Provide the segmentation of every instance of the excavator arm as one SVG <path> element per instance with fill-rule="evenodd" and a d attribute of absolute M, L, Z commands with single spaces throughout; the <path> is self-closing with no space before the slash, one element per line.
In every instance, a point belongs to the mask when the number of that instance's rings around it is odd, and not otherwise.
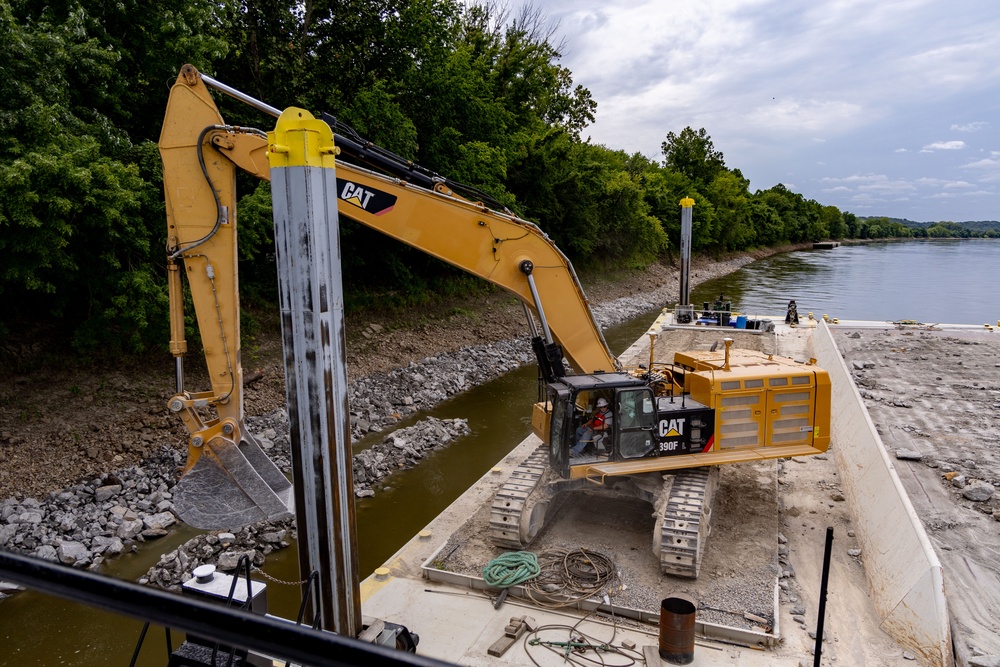
<path fill-rule="evenodd" d="M 230 513 L 241 523 L 285 515 L 291 505 L 286 480 L 262 452 L 244 422 L 240 349 L 235 176 L 237 168 L 269 181 L 268 137 L 258 130 L 226 125 L 200 73 L 185 65 L 172 89 L 159 144 L 163 165 L 168 229 L 167 260 L 171 323 L 171 351 L 176 360 L 177 390 L 168 407 L 182 418 L 191 436 L 184 474 L 189 487 L 204 489 L 177 503 L 179 512 L 191 525 L 218 523 L 211 516 Z M 549 364 L 549 374 L 562 375 L 562 353 L 577 373 L 611 372 L 619 368 L 591 314 L 586 297 L 569 260 L 535 224 L 457 195 L 445 179 L 423 179 L 421 185 L 339 160 L 337 167 L 337 202 L 339 213 L 508 290 L 538 319 L 543 335 L 536 345 L 542 365 Z M 185 389 L 183 363 L 186 352 L 181 272 L 187 276 L 211 385 L 208 391 L 190 392 Z M 239 490 L 220 498 L 214 489 L 224 486 Z M 357 146 L 353 140 L 343 140 L 344 147 Z"/>
<path fill-rule="evenodd" d="M 186 522 L 200 528 L 233 528 L 269 518 L 274 519 L 290 516 L 293 502 L 291 484 L 267 457 L 244 422 L 237 259 L 237 230 L 235 180 L 236 164 L 214 147 L 251 130 L 226 127 L 211 97 L 198 92 L 205 87 L 194 67 L 184 67 L 171 94 L 159 144 L 163 162 L 167 224 L 167 265 L 171 336 L 170 347 L 176 363 L 176 393 L 168 402 L 169 410 L 180 416 L 189 433 L 188 459 L 182 471 L 184 484 L 175 498 L 175 509 Z M 186 275 L 199 329 L 211 389 L 194 393 L 185 388 L 183 359 L 187 352 L 181 273 Z M 239 158 L 246 165 L 257 159 L 266 166 L 265 147 Z"/>
<path fill-rule="evenodd" d="M 339 213 L 506 289 L 530 308 L 560 345 L 569 364 L 579 373 L 610 372 L 616 369 L 616 364 L 591 313 L 588 302 L 569 260 L 535 224 L 466 200 L 446 191 L 430 191 L 342 162 L 338 166 Z"/>

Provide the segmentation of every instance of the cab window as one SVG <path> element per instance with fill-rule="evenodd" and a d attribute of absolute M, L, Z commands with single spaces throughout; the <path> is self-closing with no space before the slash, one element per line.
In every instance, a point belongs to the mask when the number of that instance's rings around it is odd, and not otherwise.
<path fill-rule="evenodd" d="M 618 438 L 620 455 L 624 458 L 636 458 L 647 456 L 654 448 L 653 428 L 655 423 L 655 408 L 651 392 L 647 388 L 632 390 L 624 390 L 618 393 L 617 400 Z"/>

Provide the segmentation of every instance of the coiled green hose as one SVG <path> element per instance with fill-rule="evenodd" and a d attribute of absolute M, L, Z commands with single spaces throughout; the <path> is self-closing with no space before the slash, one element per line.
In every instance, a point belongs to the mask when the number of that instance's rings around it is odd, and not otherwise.
<path fill-rule="evenodd" d="M 517 552 L 507 552 L 489 562 L 483 570 L 483 578 L 487 585 L 496 588 L 506 588 L 523 583 L 537 577 L 540 572 L 540 568 L 536 554 L 529 551 L 521 551 Z"/>

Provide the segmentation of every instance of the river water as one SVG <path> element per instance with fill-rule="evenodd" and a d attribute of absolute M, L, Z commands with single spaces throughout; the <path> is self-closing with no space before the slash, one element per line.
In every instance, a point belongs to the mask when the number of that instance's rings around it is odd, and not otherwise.
<path fill-rule="evenodd" d="M 693 293 L 692 302 L 714 301 L 721 291 L 740 313 L 782 315 L 789 299 L 795 299 L 801 315 L 809 311 L 841 318 L 982 324 L 1000 319 L 1000 300 L 993 291 L 991 276 L 1000 264 L 1000 240 L 934 240 L 917 242 L 867 244 L 822 251 L 798 251 L 758 261 L 730 275 L 701 284 Z M 390 487 L 357 502 L 359 568 L 364 574 L 375 569 L 530 433 L 530 407 L 536 395 L 536 368 L 531 364 L 449 400 L 425 414 L 443 419 L 468 418 L 473 434 L 427 456 L 418 467 L 391 477 Z M 128 663 L 142 624 L 28 591 L 0 603 L 0 665 L 71 665 L 83 667 Z M 164 554 L 196 533 L 184 528 L 105 567 L 104 573 L 134 581 Z M 613 352 L 620 353 L 646 330 L 659 311 L 652 311 L 605 332 Z M 271 584 L 268 594 L 272 614 L 294 617 L 298 606 L 298 587 Z M 271 554 L 263 568 L 274 576 L 289 580 L 297 579 L 295 547 Z M 138 664 L 148 667 L 164 666 L 166 653 L 162 629 L 151 632 Z M 388 434 L 384 432 L 354 446 L 363 447 Z"/>
<path fill-rule="evenodd" d="M 874 320 L 914 320 L 925 323 L 996 324 L 1000 318 L 1000 297 L 995 286 L 1000 259 L 1000 239 L 933 239 L 917 241 L 875 243 L 840 247 L 830 250 L 810 250 L 782 254 L 755 262 L 732 274 L 701 285 L 692 294 L 692 303 L 701 306 L 704 301 L 714 301 L 722 291 L 738 310 L 752 317 L 756 314 L 784 314 L 790 299 L 795 299 L 800 316 L 812 311 L 818 317 L 827 314 L 832 318 Z"/>

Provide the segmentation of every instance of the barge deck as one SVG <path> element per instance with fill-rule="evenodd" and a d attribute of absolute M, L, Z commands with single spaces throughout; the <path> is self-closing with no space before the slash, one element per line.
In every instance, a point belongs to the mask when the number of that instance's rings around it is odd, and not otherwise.
<path fill-rule="evenodd" d="M 795 665 L 812 662 L 826 527 L 833 527 L 835 535 L 823 646 L 824 663 L 859 665 L 897 665 L 916 657 L 925 665 L 951 664 L 947 626 L 940 628 L 944 595 L 928 607 L 929 625 L 945 636 L 908 638 L 906 622 L 886 625 L 885 604 L 871 591 L 861 550 L 874 547 L 851 506 L 858 494 L 856 485 L 841 478 L 843 438 L 858 436 L 837 425 L 830 454 L 724 466 L 719 512 L 707 547 L 704 574 L 696 583 L 658 574 L 642 508 L 575 496 L 556 509 L 532 550 L 553 546 L 582 547 L 610 555 L 622 575 L 621 593 L 552 610 L 530 603 L 516 587 L 500 608 L 495 610 L 496 592 L 487 591 L 480 569 L 501 552 L 482 540 L 493 495 L 508 473 L 542 444 L 531 435 L 362 584 L 363 611 L 367 615 L 407 625 L 421 635 L 419 653 L 462 665 L 562 664 L 565 659 L 521 638 L 499 657 L 489 652 L 513 619 L 529 615 L 538 626 L 553 626 L 543 641 L 568 642 L 581 631 L 598 642 L 635 647 L 639 654 L 658 644 L 658 601 L 678 594 L 698 600 L 695 658 L 696 665 Z M 819 356 L 814 346 L 814 334 L 831 337 L 826 324 L 808 319 L 795 328 L 779 324 L 773 332 L 741 331 L 711 327 L 673 326 L 666 314 L 648 332 L 656 334 L 657 359 L 665 357 L 660 350 L 706 348 L 722 336 L 737 337 L 737 344 L 796 358 Z M 645 362 L 649 357 L 649 337 L 644 336 L 620 358 L 625 366 Z M 841 375 L 833 388 L 864 409 L 848 375 Z M 928 572 L 940 574 L 940 565 L 932 562 Z"/>

